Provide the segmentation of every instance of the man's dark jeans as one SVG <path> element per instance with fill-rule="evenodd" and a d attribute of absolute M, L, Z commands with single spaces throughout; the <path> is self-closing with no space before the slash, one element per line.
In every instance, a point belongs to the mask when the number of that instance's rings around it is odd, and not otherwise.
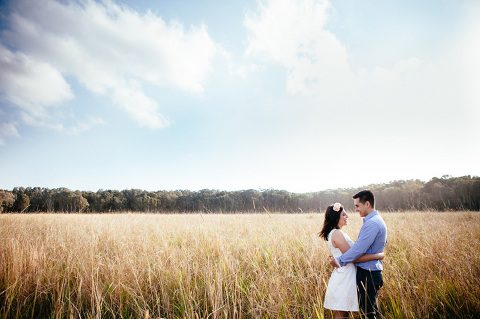
<path fill-rule="evenodd" d="M 357 266 L 357 272 L 356 277 L 358 293 L 359 309 L 362 315 L 362 318 L 381 318 L 378 308 L 377 301 L 378 291 L 383 285 L 383 280 L 382 271 L 375 271 L 365 270 Z"/>

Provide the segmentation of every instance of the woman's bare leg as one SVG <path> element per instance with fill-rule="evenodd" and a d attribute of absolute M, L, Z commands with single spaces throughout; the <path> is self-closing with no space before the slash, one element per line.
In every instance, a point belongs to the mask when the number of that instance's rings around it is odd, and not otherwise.
<path fill-rule="evenodd" d="M 339 319 L 348 318 L 348 312 L 344 311 L 334 311 L 334 317 L 335 319 Z"/>

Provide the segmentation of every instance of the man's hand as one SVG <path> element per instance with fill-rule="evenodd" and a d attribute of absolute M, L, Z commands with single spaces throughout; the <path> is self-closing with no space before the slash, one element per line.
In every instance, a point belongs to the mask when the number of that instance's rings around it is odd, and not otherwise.
<path fill-rule="evenodd" d="M 330 265 L 336 268 L 340 267 L 339 266 L 336 262 L 334 257 L 332 255 L 328 256 L 330 257 Z"/>

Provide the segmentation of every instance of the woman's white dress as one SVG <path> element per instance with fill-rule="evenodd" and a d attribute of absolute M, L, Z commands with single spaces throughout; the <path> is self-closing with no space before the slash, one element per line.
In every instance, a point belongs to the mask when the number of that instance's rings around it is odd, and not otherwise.
<path fill-rule="evenodd" d="M 324 308 L 342 311 L 358 311 L 358 305 L 356 281 L 356 266 L 352 263 L 350 263 L 345 266 L 339 268 L 335 268 L 330 277 L 326 293 L 325 295 Z M 334 231 L 341 231 L 337 229 L 333 229 L 328 236 L 328 243 L 332 254 L 335 258 L 339 258 L 342 254 L 339 248 L 335 248 L 332 244 L 331 238 Z M 350 246 L 352 246 L 353 242 L 346 233 L 344 234 Z"/>

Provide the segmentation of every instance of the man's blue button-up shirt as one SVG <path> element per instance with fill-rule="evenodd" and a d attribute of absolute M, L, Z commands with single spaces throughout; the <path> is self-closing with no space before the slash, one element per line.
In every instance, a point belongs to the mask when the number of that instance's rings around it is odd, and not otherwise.
<path fill-rule="evenodd" d="M 339 264 L 343 266 L 352 262 L 364 254 L 373 254 L 378 253 L 384 250 L 387 240 L 387 229 L 384 221 L 377 211 L 374 211 L 364 218 L 364 223 L 359 233 L 358 237 L 353 246 L 338 259 Z M 357 266 L 367 270 L 383 270 L 383 264 L 381 260 L 373 260 L 368 262 L 356 263 Z"/>

